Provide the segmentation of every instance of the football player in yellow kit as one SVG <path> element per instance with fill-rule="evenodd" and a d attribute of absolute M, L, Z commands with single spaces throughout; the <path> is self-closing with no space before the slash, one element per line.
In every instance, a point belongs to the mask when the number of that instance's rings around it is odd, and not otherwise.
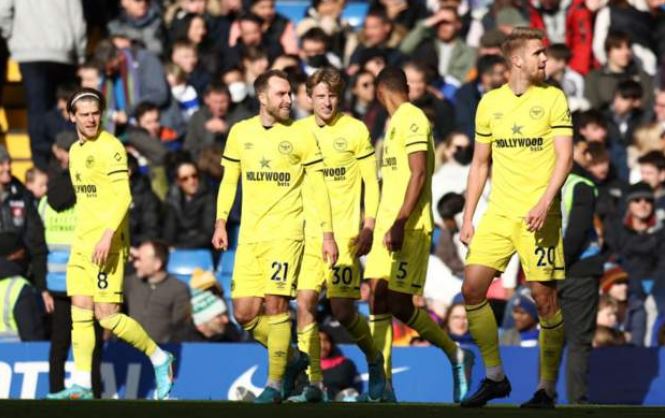
<path fill-rule="evenodd" d="M 476 116 L 476 131 L 474 155 L 468 179 L 467 198 L 460 238 L 469 245 L 463 289 L 470 331 L 481 352 L 486 370 L 486 376 L 477 392 L 462 402 L 462 406 L 472 407 L 483 406 L 491 399 L 509 396 L 512 389 L 504 373 L 499 353 L 496 319 L 485 297 L 493 278 L 504 270 L 511 256 L 517 252 L 538 310 L 540 325 L 539 343 L 540 355 L 540 380 L 536 394 L 522 407 L 554 408 L 555 387 L 564 339 L 563 320 L 558 302 L 556 281 L 565 277 L 561 223 L 560 191 L 572 166 L 572 123 L 565 95 L 559 88 L 544 84 L 546 56 L 542 31 L 519 26 L 509 35 L 502 48 L 511 71 L 508 84 L 485 94 L 479 104 Z M 488 207 L 475 232 L 471 221 L 489 173 L 491 164 L 492 188 Z"/>
<path fill-rule="evenodd" d="M 172 369 L 173 356 L 159 348 L 137 321 L 120 312 L 123 295 L 124 266 L 129 248 L 128 223 L 128 211 L 131 200 L 126 153 L 121 141 L 101 128 L 101 117 L 105 109 L 104 97 L 98 90 L 83 88 L 76 92 L 69 100 L 67 107 L 71 121 L 75 124 L 79 140 L 71 146 L 69 153 L 71 178 L 76 194 L 76 211 L 77 221 L 70 259 L 67 268 L 67 292 L 72 300 L 72 348 L 75 366 L 72 374 L 73 386 L 62 391 L 47 395 L 48 399 L 92 399 L 91 378 L 92 356 L 95 344 L 94 319 L 98 320 L 100 325 L 147 355 L 155 368 L 156 382 L 155 399 L 167 399 L 173 383 Z"/>
<path fill-rule="evenodd" d="M 232 278 L 232 295 L 235 318 L 257 341 L 267 347 L 269 360 L 268 383 L 265 389 L 256 399 L 256 403 L 279 403 L 290 395 L 298 373 L 305 369 L 309 363 L 307 355 L 290 349 L 291 324 L 288 312 L 288 300 L 294 296 L 304 248 L 302 186 L 304 180 L 309 181 L 316 192 L 311 196 L 320 220 L 320 255 L 331 266 L 337 262 L 337 249 L 332 228 L 330 203 L 323 175 L 323 160 L 313 133 L 290 120 L 291 102 L 291 89 L 286 72 L 271 70 L 259 76 L 255 82 L 255 88 L 260 104 L 259 115 L 233 125 L 221 160 L 225 170 L 218 197 L 216 226 L 212 242 L 216 249 L 226 249 L 228 245 L 226 222 L 234 200 L 238 179 L 242 176 L 243 199 L 239 238 Z"/>
<path fill-rule="evenodd" d="M 305 248 L 303 262 L 298 280 L 298 343 L 300 350 L 307 353 L 310 359 L 309 383 L 300 394 L 288 399 L 293 402 L 315 402 L 322 400 L 322 374 L 320 366 L 320 345 L 319 332 L 315 314 L 321 290 L 325 288 L 333 313 L 365 354 L 369 371 L 369 399 L 379 400 L 383 394 L 385 385 L 382 354 L 374 344 L 368 323 L 356 310 L 354 301 L 360 299 L 360 285 L 362 274 L 358 258 L 370 250 L 379 196 L 379 188 L 376 170 L 376 160 L 368 131 L 364 123 L 338 110 L 344 89 L 344 83 L 340 72 L 330 67 L 316 71 L 307 81 L 306 89 L 313 106 L 314 114 L 296 123 L 315 135 L 323 156 L 323 171 L 332 206 L 332 220 L 334 233 L 339 246 L 339 256 L 337 264 L 331 268 L 321 256 L 321 224 L 313 196 L 320 191 L 312 187 L 312 183 L 306 181 L 303 190 L 305 217 Z M 364 185 L 364 217 L 361 211 Z"/>

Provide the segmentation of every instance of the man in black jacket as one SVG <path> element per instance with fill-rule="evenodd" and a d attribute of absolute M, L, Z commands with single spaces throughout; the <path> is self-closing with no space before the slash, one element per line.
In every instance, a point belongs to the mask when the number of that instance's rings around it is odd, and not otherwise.
<path fill-rule="evenodd" d="M 171 190 L 166 200 L 166 209 L 163 238 L 171 246 L 178 248 L 210 248 L 211 233 L 214 229 L 216 214 L 216 204 L 215 197 L 203 182 L 199 182 L 199 171 L 195 164 L 188 161 L 183 161 L 175 169 L 177 186 Z"/>
<path fill-rule="evenodd" d="M 157 240 L 160 236 L 160 228 L 162 217 L 162 211 L 161 202 L 157 196 L 152 190 L 149 178 L 139 172 L 139 168 L 137 160 L 132 156 L 128 154 L 128 166 L 130 174 L 130 189 L 132 197 L 129 214 L 130 241 L 132 249 L 136 249 L 140 243 L 151 240 Z"/>
<path fill-rule="evenodd" d="M 48 250 L 45 242 L 43 224 L 36 209 L 31 195 L 19 180 L 11 175 L 11 159 L 6 149 L 0 144 L 0 232 L 13 232 L 19 235 L 27 254 L 27 268 L 23 271 L 23 275 L 28 278 L 35 287 L 41 291 L 45 292 L 46 260 Z"/>
<path fill-rule="evenodd" d="M 562 209 L 564 245 L 564 254 L 567 276 L 559 286 L 559 295 L 563 316 L 570 319 L 563 322 L 567 342 L 568 358 L 566 373 L 567 396 L 570 403 L 581 404 L 588 402 L 587 386 L 588 360 L 592 347 L 598 301 L 598 279 L 603 273 L 603 257 L 600 251 L 599 239 L 594 226 L 594 218 L 597 190 L 585 168 L 589 160 L 585 141 L 578 138 L 574 150 L 574 166 L 562 189 Z"/>

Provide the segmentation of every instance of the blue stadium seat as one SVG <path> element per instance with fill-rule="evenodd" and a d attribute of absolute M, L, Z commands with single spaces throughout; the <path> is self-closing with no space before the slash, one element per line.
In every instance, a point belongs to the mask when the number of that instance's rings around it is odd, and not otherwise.
<path fill-rule="evenodd" d="M 432 238 L 430 250 L 430 254 L 434 253 L 441 234 L 441 229 L 437 226 L 434 227 L 432 234 Z"/>
<path fill-rule="evenodd" d="M 296 26 L 303 18 L 307 10 L 311 3 L 309 0 L 283 0 L 276 3 L 276 11 L 286 17 Z M 367 1 L 351 1 L 346 4 L 342 14 L 342 19 L 346 21 L 353 27 L 358 27 L 363 24 L 364 18 L 367 13 L 369 6 Z"/>
<path fill-rule="evenodd" d="M 170 252 L 167 268 L 167 272 L 188 284 L 192 273 L 195 268 L 199 268 L 204 270 L 213 271 L 213 261 L 211 252 L 206 249 L 175 249 Z"/>
<path fill-rule="evenodd" d="M 356 303 L 358 311 L 360 314 L 368 318 L 369 318 L 370 314 L 370 308 L 368 303 L 364 301 L 360 301 Z"/>
<path fill-rule="evenodd" d="M 236 250 L 234 248 L 223 252 L 220 256 L 218 267 L 216 274 L 217 279 L 224 290 L 224 294 L 230 296 L 231 288 L 231 282 L 234 263 Z"/>

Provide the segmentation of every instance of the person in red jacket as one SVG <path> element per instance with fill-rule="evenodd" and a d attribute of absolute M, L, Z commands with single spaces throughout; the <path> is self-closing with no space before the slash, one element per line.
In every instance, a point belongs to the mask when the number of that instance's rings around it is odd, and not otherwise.
<path fill-rule="evenodd" d="M 547 38 L 547 43 L 564 43 L 570 48 L 572 55 L 569 65 L 576 72 L 585 75 L 595 66 L 592 52 L 593 30 L 593 13 L 585 4 L 585 0 L 530 0 L 528 7 L 530 24 L 533 27 L 545 31 Z"/>

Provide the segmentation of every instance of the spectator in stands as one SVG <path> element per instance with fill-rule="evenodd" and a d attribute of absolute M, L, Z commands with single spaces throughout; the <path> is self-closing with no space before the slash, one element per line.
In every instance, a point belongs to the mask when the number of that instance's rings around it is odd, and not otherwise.
<path fill-rule="evenodd" d="M 36 206 L 41 198 L 46 195 L 47 189 L 48 180 L 48 176 L 46 172 L 41 170 L 36 167 L 32 167 L 26 171 L 25 176 L 25 186 L 27 190 L 31 193 Z"/>
<path fill-rule="evenodd" d="M 195 88 L 187 82 L 187 75 L 181 67 L 174 63 L 168 63 L 164 67 L 168 83 L 171 88 L 171 93 L 172 99 L 174 99 L 181 113 L 181 117 L 184 122 L 187 123 L 191 117 L 199 108 L 199 101 L 198 94 Z"/>
<path fill-rule="evenodd" d="M 375 95 L 374 76 L 370 71 L 360 70 L 352 79 L 350 88 L 352 96 L 347 110 L 355 117 L 363 121 L 369 130 L 373 144 L 380 138 L 382 138 L 388 114 L 385 110 L 378 102 Z"/>
<path fill-rule="evenodd" d="M 370 3 L 370 10 L 376 10 L 384 12 L 395 25 L 399 31 L 406 32 L 414 27 L 418 21 L 427 17 L 428 12 L 424 2 L 420 0 L 372 0 Z"/>
<path fill-rule="evenodd" d="M 45 282 L 47 249 L 44 239 L 44 228 L 30 193 L 19 180 L 11 175 L 11 159 L 5 147 L 0 144 L 0 232 L 11 232 L 17 234 L 21 239 L 22 245 L 26 253 L 23 275 L 28 278 L 40 292 L 46 292 Z M 30 272 L 29 277 L 26 272 Z"/>
<path fill-rule="evenodd" d="M 626 345 L 626 337 L 624 333 L 616 329 L 611 328 L 603 326 L 598 326 L 595 332 L 592 344 L 594 348 L 599 348 Z"/>
<path fill-rule="evenodd" d="M 343 391 L 350 388 L 354 388 L 358 394 L 362 391 L 357 369 L 354 363 L 343 355 L 325 328 L 320 328 L 319 333 L 321 348 L 321 367 L 323 375 L 323 384 L 327 391 L 328 399 L 335 399 Z"/>
<path fill-rule="evenodd" d="M 443 143 L 444 138 L 450 134 L 454 128 L 455 118 L 455 111 L 451 102 L 446 99 L 442 99 L 434 95 L 429 89 L 429 79 L 427 71 L 425 67 L 415 61 L 409 61 L 402 67 L 406 75 L 409 88 L 409 101 L 413 104 L 421 109 L 426 114 L 432 125 L 432 132 L 435 144 Z"/>
<path fill-rule="evenodd" d="M 245 13 L 240 15 L 234 25 L 239 32 L 237 40 L 229 46 L 222 49 L 220 54 L 224 70 L 237 65 L 247 53 L 248 49 L 254 48 L 258 48 L 266 52 L 269 59 L 273 60 L 285 52 L 279 42 L 272 42 L 262 31 L 263 20 L 255 14 L 249 13 Z"/>
<path fill-rule="evenodd" d="M 362 61 L 367 59 L 366 54 L 367 50 L 378 50 L 384 58 L 386 63 L 390 65 L 399 65 L 404 57 L 403 55 L 397 48 L 401 40 L 401 35 L 394 30 L 393 24 L 384 12 L 378 11 L 370 11 L 365 17 L 362 30 L 356 37 L 355 49 L 349 54 L 347 46 L 348 59 L 345 58 L 345 62 L 349 62 L 347 69 L 348 75 L 355 75 L 361 67 Z"/>
<path fill-rule="evenodd" d="M 439 202 L 442 196 L 450 192 L 459 194 L 463 194 L 466 189 L 466 181 L 473 152 L 471 142 L 465 134 L 458 132 L 452 132 L 437 149 L 437 154 L 441 156 L 442 163 L 435 172 L 432 177 L 432 195 L 433 201 Z M 437 212 L 434 215 L 436 222 L 441 221 Z"/>
<path fill-rule="evenodd" d="M 549 82 L 559 86 L 567 96 L 569 108 L 570 112 L 583 111 L 587 110 L 591 107 L 588 101 L 584 96 L 584 79 L 582 75 L 574 70 L 569 66 L 572 56 L 571 50 L 563 43 L 550 45 L 547 50 L 548 58 L 546 65 L 546 74 Z"/>
<path fill-rule="evenodd" d="M 78 87 L 75 83 L 68 83 L 57 86 L 56 90 L 56 105 L 46 113 L 44 121 L 45 127 L 45 134 L 47 138 L 47 142 L 51 145 L 55 143 L 56 136 L 63 131 L 75 132 L 75 125 L 71 122 L 66 108 L 68 99 L 74 94 Z"/>
<path fill-rule="evenodd" d="M 186 83 L 192 86 L 196 91 L 198 96 L 201 96 L 212 79 L 211 75 L 206 71 L 204 67 L 199 61 L 199 55 L 196 47 L 190 40 L 177 40 L 173 45 L 171 55 L 171 61 L 183 70 L 185 74 Z"/>
<path fill-rule="evenodd" d="M 460 38 L 461 23 L 456 7 L 442 7 L 435 15 L 420 22 L 416 26 L 402 42 L 399 49 L 405 54 L 412 55 L 413 59 L 422 63 L 434 73 L 444 78 L 446 82 L 458 86 L 467 81 L 470 72 L 473 68 L 476 60 L 476 54 L 473 48 L 465 44 L 464 40 Z"/>
<path fill-rule="evenodd" d="M 452 339 L 456 342 L 462 344 L 473 344 L 473 340 L 469 331 L 467 315 L 463 302 L 452 303 L 449 309 L 444 323 L 444 327 Z"/>
<path fill-rule="evenodd" d="M 37 302 L 38 298 L 36 290 L 24 277 L 24 269 L 22 265 L 25 261 L 25 248 L 22 243 L 23 239 L 18 233 L 3 230 L 0 234 L 0 309 L 4 312 L 3 320 L 0 324 L 0 341 L 7 342 L 44 340 L 45 334 L 41 314 L 41 310 Z"/>
<path fill-rule="evenodd" d="M 128 155 L 128 165 L 130 180 L 130 189 L 132 197 L 132 202 L 129 212 L 129 228 L 130 244 L 132 248 L 132 252 L 136 252 L 140 243 L 144 242 L 157 240 L 161 236 L 162 205 L 160 200 L 151 188 L 150 181 L 148 177 L 140 173 L 138 162 L 132 155 Z"/>
<path fill-rule="evenodd" d="M 624 32 L 610 32 L 604 42 L 608 62 L 600 68 L 590 71 L 585 78 L 585 95 L 593 108 L 601 110 L 609 106 L 615 93 L 617 84 L 621 81 L 631 79 L 639 82 L 643 90 L 642 105 L 646 108 L 651 108 L 653 101 L 653 79 L 642 70 L 634 59 L 631 49 L 631 38 Z"/>
<path fill-rule="evenodd" d="M 478 58 L 476 66 L 477 72 L 477 77 L 473 80 L 463 84 L 455 93 L 455 105 L 456 129 L 466 134 L 467 138 L 474 138 L 475 134 L 475 118 L 476 110 L 482 96 L 486 93 L 501 86 L 507 82 L 507 65 L 505 59 L 500 55 L 484 55 Z"/>
<path fill-rule="evenodd" d="M 653 21 L 650 14 L 646 11 L 637 9 L 632 3 L 626 0 L 610 0 L 596 13 L 593 31 L 593 50 L 595 58 L 602 66 L 609 61 L 608 50 L 603 48 L 605 40 L 614 32 L 624 32 L 631 38 L 631 50 L 647 74 L 654 76 L 658 62 L 653 50 Z"/>
<path fill-rule="evenodd" d="M 573 116 L 575 124 L 575 133 L 589 143 L 594 142 L 601 143 L 604 147 L 607 141 L 608 129 L 607 122 L 604 117 L 602 112 L 595 109 L 590 109 L 586 111 L 574 114 Z"/>
<path fill-rule="evenodd" d="M 127 135 L 129 144 L 141 152 L 142 155 L 147 158 L 151 165 L 162 165 L 166 149 L 172 150 L 180 148 L 180 136 L 177 130 L 168 125 L 164 126 L 163 123 L 164 119 L 159 108 L 154 104 L 150 102 L 143 102 L 138 104 L 135 111 L 136 127 L 141 130 L 142 138 L 137 140 L 128 138 L 132 135 Z M 181 122 L 173 121 L 177 126 Z M 181 114 L 176 118 L 180 120 Z M 146 133 L 150 138 L 145 138 Z"/>
<path fill-rule="evenodd" d="M 657 151 L 652 151 L 638 158 L 639 169 L 641 180 L 649 185 L 652 189 L 654 193 L 654 201 L 657 217 L 661 219 L 665 218 L 665 153 Z"/>
<path fill-rule="evenodd" d="M 536 1 L 532 0 L 527 3 L 531 26 L 545 31 L 547 38 L 551 44 L 564 44 L 570 49 L 571 67 L 575 71 L 585 76 L 592 67 L 593 63 L 592 47 L 593 39 L 593 13 L 587 6 L 584 0 L 563 1 L 559 0 L 546 0 Z"/>
<path fill-rule="evenodd" d="M 602 326 L 615 329 L 618 329 L 619 322 L 618 321 L 618 304 L 612 298 L 607 295 L 602 295 L 598 303 L 596 322 L 596 326 Z"/>
<path fill-rule="evenodd" d="M 205 17 L 200 14 L 188 14 L 181 19 L 177 30 L 173 28 L 173 39 L 177 41 L 185 40 L 191 43 L 196 49 L 200 68 L 211 76 L 217 73 L 219 67 L 218 54 L 214 47 L 214 41 L 208 36 L 209 32 Z"/>
<path fill-rule="evenodd" d="M 139 43 L 149 51 L 157 55 L 162 55 L 164 50 L 163 43 L 165 39 L 165 33 L 163 23 L 156 4 L 149 0 L 121 0 L 121 11 L 119 16 L 108 23 L 108 30 L 110 34 L 122 33 L 134 41 Z"/>
<path fill-rule="evenodd" d="M 184 341 L 191 328 L 191 309 L 189 288 L 185 283 L 169 275 L 165 270 L 168 263 L 168 247 L 163 243 L 156 241 L 147 241 L 139 246 L 133 262 L 137 277 L 130 277 L 123 281 L 123 290 L 129 315 L 141 324 L 149 335 L 158 343 L 168 343 Z"/>
<path fill-rule="evenodd" d="M 538 323 L 538 315 L 535 303 L 528 295 L 518 294 L 512 305 L 512 318 L 515 326 L 502 332 L 500 339 L 500 345 L 509 345 L 525 347 L 534 347 L 538 345 L 539 332 Z"/>
<path fill-rule="evenodd" d="M 204 95 L 204 106 L 194 113 L 189 122 L 187 134 L 183 145 L 184 149 L 188 151 L 196 158 L 203 147 L 214 144 L 220 145 L 224 146 L 230 127 L 228 121 L 228 114 L 231 100 L 228 88 L 224 85 L 217 83 L 213 83 L 208 86 Z"/>
<path fill-rule="evenodd" d="M 103 78 L 101 84 L 101 90 L 106 98 L 107 108 L 104 124 L 107 131 L 114 132 L 119 132 L 127 125 L 129 118 L 134 116 L 136 106 L 142 102 L 150 102 L 162 109 L 168 106 L 170 98 L 169 90 L 163 68 L 157 56 L 151 52 L 138 46 L 126 43 L 128 38 L 122 34 L 118 34 L 113 37 L 113 42 L 106 40 L 100 42 L 95 49 L 95 60 L 103 66 Z"/>
<path fill-rule="evenodd" d="M 229 121 L 231 124 L 250 117 L 258 111 L 258 100 L 250 96 L 248 86 L 245 81 L 243 71 L 237 67 L 228 70 L 222 74 L 222 83 L 228 87 L 232 102 L 229 114 Z"/>
<path fill-rule="evenodd" d="M 177 185 L 171 189 L 165 203 L 166 209 L 163 234 L 163 238 L 170 246 L 178 248 L 206 248 L 210 246 L 211 233 L 214 229 L 216 204 L 215 197 L 204 183 L 199 181 L 199 171 L 195 164 L 185 161 L 178 164 L 175 171 Z"/>
<path fill-rule="evenodd" d="M 278 43 L 282 48 L 284 53 L 296 55 L 298 52 L 298 45 L 294 26 L 288 18 L 275 11 L 275 0 L 249 0 L 249 11 L 259 17 L 262 21 L 262 31 L 268 43 Z M 233 28 L 230 37 L 233 38 Z"/>
<path fill-rule="evenodd" d="M 85 56 L 86 40 L 86 28 L 81 3 L 67 0 L 25 0 L 21 1 L 0 1 L 0 35 L 7 41 L 12 58 L 19 63 L 27 103 L 28 121 L 28 131 L 34 165 L 46 170 L 51 155 L 50 146 L 46 134 L 44 120 L 46 114 L 56 103 L 55 91 L 57 86 L 74 79 L 75 65 L 82 62 Z"/>
<path fill-rule="evenodd" d="M 244 76 L 249 95 L 255 102 L 255 105 L 258 109 L 258 100 L 256 97 L 256 93 L 254 89 L 254 83 L 257 77 L 269 69 L 269 58 L 265 51 L 255 47 L 251 47 L 245 51 L 241 59 L 241 66 L 244 71 Z"/>
<path fill-rule="evenodd" d="M 244 341 L 243 334 L 238 328 L 230 319 L 226 302 L 222 298 L 207 290 L 203 290 L 193 289 L 191 300 L 193 321 L 197 332 L 191 341 L 208 342 L 239 342 Z"/>
<path fill-rule="evenodd" d="M 101 85 L 102 81 L 102 74 L 100 66 L 95 62 L 89 61 L 80 65 L 77 69 L 77 78 L 80 83 L 80 87 L 99 89 Z M 66 97 L 68 99 L 71 95 Z M 66 111 L 66 106 L 64 110 Z"/>
<path fill-rule="evenodd" d="M 325 32 L 320 28 L 312 28 L 302 35 L 300 42 L 300 55 L 304 72 L 308 77 L 321 68 L 330 66 L 338 69 L 342 68 L 342 62 L 340 58 L 328 49 L 329 39 Z"/>
<path fill-rule="evenodd" d="M 639 345 L 644 343 L 635 341 L 645 336 L 646 318 L 646 313 L 643 301 L 638 298 L 629 298 L 629 281 L 628 274 L 619 267 L 610 267 L 604 274 L 600 282 L 600 290 L 604 297 L 608 298 L 616 308 L 616 314 L 617 328 L 624 332 L 627 340 Z"/>
<path fill-rule="evenodd" d="M 437 221 L 440 231 L 439 239 L 435 249 L 435 254 L 450 270 L 453 275 L 461 279 L 463 278 L 464 268 L 464 263 L 458 251 L 457 246 L 454 240 L 455 235 L 459 233 L 459 226 L 455 218 L 463 210 L 465 201 L 464 197 L 460 194 L 449 192 L 439 199 L 437 205 L 437 210 L 440 220 Z"/>
<path fill-rule="evenodd" d="M 634 130 L 644 119 L 644 115 L 642 111 L 641 100 L 643 93 L 642 86 L 636 81 L 628 79 L 618 83 L 610 107 L 605 113 L 605 118 L 608 128 L 608 143 L 610 150 L 610 157 L 618 176 L 625 181 L 629 180 L 628 158 L 627 147 L 632 143 Z"/>
<path fill-rule="evenodd" d="M 665 90 L 659 88 L 655 94 L 653 107 L 652 112 L 652 117 L 653 121 L 657 123 L 661 128 L 661 130 L 665 130 Z"/>
<path fill-rule="evenodd" d="M 353 28 L 346 22 L 341 19 L 345 4 L 345 0 L 311 0 L 311 6 L 306 10 L 306 15 L 298 24 L 296 28 L 296 34 L 301 38 L 308 31 L 313 28 L 321 28 L 329 39 L 329 50 L 338 57 L 343 57 L 348 38 L 352 35 Z"/>

